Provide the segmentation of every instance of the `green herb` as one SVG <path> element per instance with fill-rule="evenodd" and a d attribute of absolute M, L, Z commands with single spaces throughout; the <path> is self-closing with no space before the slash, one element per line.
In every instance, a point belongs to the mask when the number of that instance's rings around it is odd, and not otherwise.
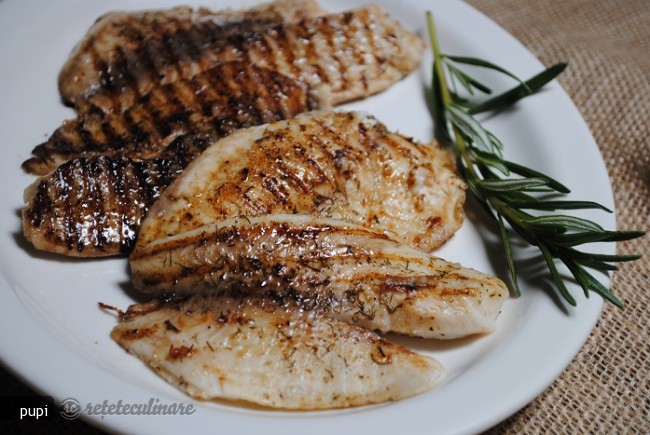
<path fill-rule="evenodd" d="M 440 50 L 431 13 L 427 12 L 429 34 L 434 56 L 432 86 L 433 116 L 438 140 L 451 146 L 456 153 L 459 171 L 467 183 L 469 190 L 500 228 L 506 258 L 515 292 L 520 293 L 509 228 L 515 231 L 525 242 L 538 248 L 561 295 L 573 306 L 577 303 L 566 287 L 565 279 L 557 268 L 558 261 L 565 265 L 589 298 L 589 291 L 594 291 L 618 307 L 622 307 L 622 302 L 586 270 L 591 269 L 603 272 L 618 269 L 614 263 L 639 259 L 640 255 L 604 255 L 579 251 L 576 246 L 594 242 L 611 242 L 634 239 L 644 234 L 640 231 L 610 231 L 587 219 L 561 214 L 532 214 L 560 210 L 598 209 L 611 212 L 606 208 L 594 202 L 557 199 L 571 192 L 563 184 L 546 175 L 503 158 L 503 144 L 473 116 L 478 113 L 501 110 L 536 92 L 560 74 L 567 67 L 565 63 L 554 65 L 525 82 L 503 68 L 489 62 L 474 58 L 443 55 Z M 485 68 L 514 78 L 519 84 L 507 92 L 475 102 L 476 94 L 491 95 L 491 89 L 461 69 L 462 64 Z M 451 77 L 447 82 L 446 74 Z"/>

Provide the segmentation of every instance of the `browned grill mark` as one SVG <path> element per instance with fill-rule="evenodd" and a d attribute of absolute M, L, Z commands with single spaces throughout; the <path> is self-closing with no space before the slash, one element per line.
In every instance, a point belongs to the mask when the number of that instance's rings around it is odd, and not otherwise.
<path fill-rule="evenodd" d="M 169 30 L 167 28 L 167 22 L 162 22 L 161 24 L 162 17 L 156 17 L 153 21 L 154 24 L 153 31 L 155 35 L 160 35 L 159 42 L 159 50 L 158 57 L 159 61 L 156 66 L 156 71 L 161 79 L 165 79 L 170 73 L 173 69 L 178 74 L 180 74 L 180 70 L 178 65 L 175 61 L 170 45 L 170 39 L 174 36 L 169 34 Z"/>
<path fill-rule="evenodd" d="M 190 258 L 175 267 L 158 269 L 155 274 L 136 275 L 138 285 L 148 287 L 175 282 L 180 278 L 191 278 L 192 282 L 206 277 L 206 284 L 218 291 L 229 291 L 236 288 L 260 291 L 276 300 L 284 299 L 313 305 L 313 298 L 326 298 L 332 280 L 312 277 L 304 271 L 325 269 L 347 262 L 356 269 L 354 274 L 345 278 L 346 285 L 351 286 L 348 302 L 355 304 L 354 292 L 365 292 L 364 287 L 355 288 L 353 283 L 366 283 L 378 289 L 380 293 L 403 294 L 409 299 L 424 291 L 432 291 L 440 295 L 473 295 L 467 288 L 457 291 L 440 285 L 440 281 L 446 272 L 441 271 L 415 275 L 410 275 L 408 261 L 398 254 L 389 254 L 382 250 L 366 249 L 365 245 L 352 242 L 355 237 L 369 237 L 379 240 L 388 240 L 387 236 L 376 234 L 366 229 L 350 228 L 339 228 L 318 224 L 298 226 L 280 222 L 266 222 L 247 225 L 240 223 L 149 247 L 143 252 L 136 252 L 131 261 L 151 261 L 151 258 L 174 249 L 199 249 L 208 245 L 251 246 L 258 250 L 262 243 L 274 244 L 274 240 L 281 240 L 285 249 L 282 255 L 270 253 L 260 260 L 253 257 L 241 257 L 248 255 L 243 250 L 234 255 L 215 257 L 206 262 L 195 262 Z M 329 247 L 348 247 L 343 251 L 337 249 L 335 256 L 320 247 L 321 237 L 327 237 Z M 364 265 L 381 264 L 392 262 L 391 271 L 380 271 L 373 267 L 367 270 Z M 225 272 L 230 278 L 212 280 L 207 277 L 218 276 Z M 421 266 L 427 266 L 427 259 L 412 259 Z M 303 290 L 297 290 L 293 297 L 291 289 L 310 289 L 306 299 Z M 202 252 L 198 255 L 221 251 L 209 249 Z M 393 310 L 404 301 L 394 301 Z M 302 249 L 290 249 L 289 245 L 296 246 Z"/>
<path fill-rule="evenodd" d="M 294 33 L 290 34 L 287 34 L 288 26 L 277 26 L 276 31 L 277 35 L 280 40 L 291 40 L 292 44 L 296 45 L 300 43 L 298 36 Z M 279 50 L 278 54 L 282 56 L 286 64 L 288 69 L 291 70 L 295 68 L 296 57 L 295 55 L 296 51 L 294 47 L 293 49 L 287 50 Z"/>
<path fill-rule="evenodd" d="M 303 45 L 306 56 L 306 60 L 312 71 L 312 73 L 317 75 L 323 83 L 328 83 L 329 79 L 322 66 L 321 63 L 322 56 L 317 52 L 313 38 L 309 38 L 304 41 Z M 320 17 L 313 20 L 305 20 L 296 24 L 296 27 L 299 32 L 304 35 L 310 35 L 311 32 L 310 27 L 322 20 L 325 20 L 325 18 Z M 326 39 L 331 38 L 331 29 L 328 29 L 323 36 Z M 291 47 L 287 47 L 284 49 L 291 49 Z"/>
<path fill-rule="evenodd" d="M 137 71 L 131 71 L 130 65 L 127 59 L 128 54 L 120 47 L 116 47 L 114 64 L 115 74 L 116 78 L 114 88 L 117 87 L 119 93 L 126 92 L 132 89 L 137 89 L 138 87 L 136 76 Z"/>
<path fill-rule="evenodd" d="M 202 104 L 199 100 L 199 96 L 194 93 L 194 88 L 189 81 L 182 80 L 175 83 L 175 87 L 176 91 L 174 97 L 176 102 L 187 114 L 187 120 L 190 131 L 195 131 L 206 130 L 204 123 L 204 117 L 197 114 L 202 113 Z"/>
<path fill-rule="evenodd" d="M 187 133 L 213 133 L 220 137 L 226 136 L 237 129 L 292 117 L 301 112 L 312 109 L 306 87 L 300 83 L 272 71 L 239 62 L 225 62 L 189 80 L 183 80 L 155 88 L 147 95 L 139 98 L 136 104 L 120 114 L 106 114 L 94 109 L 74 120 L 68 121 L 55 131 L 50 139 L 33 150 L 34 157 L 22 165 L 29 172 L 44 173 L 53 157 L 64 161 L 75 156 L 101 154 L 114 155 L 118 153 L 143 159 L 156 158 L 174 137 Z"/>
<path fill-rule="evenodd" d="M 207 234 L 199 233 L 188 235 L 178 240 L 171 240 L 151 246 L 132 254 L 132 259 L 139 259 L 148 258 L 178 247 L 198 243 L 207 236 L 211 243 L 223 243 L 228 244 L 230 240 L 239 243 L 254 240 L 261 235 L 273 233 L 273 238 L 285 239 L 289 242 L 300 244 L 307 240 L 314 240 L 318 237 L 340 233 L 350 237 L 371 235 L 377 239 L 388 240 L 387 236 L 376 233 L 363 227 L 337 228 L 326 225 L 310 225 L 302 227 L 280 222 L 245 224 L 241 222 L 237 226 L 223 227 L 212 233 Z M 315 252 L 316 257 L 321 253 Z"/>
<path fill-rule="evenodd" d="M 182 161 L 182 154 L 175 160 L 157 160 L 137 162 L 125 158 L 113 159 L 103 156 L 90 159 L 75 159 L 61 166 L 50 176 L 41 181 L 29 206 L 25 211 L 25 224 L 39 231 L 48 242 L 63 245 L 69 250 L 80 254 L 99 255 L 103 252 L 118 253 L 128 253 L 133 247 L 140 221 L 147 209 L 165 188 L 180 172 L 189 161 Z M 186 139 L 198 149 L 205 148 L 211 142 L 204 138 Z M 192 151 L 192 156 L 198 151 Z"/>
<path fill-rule="evenodd" d="M 145 122 L 136 122 L 133 117 L 134 112 L 130 111 L 126 111 L 121 118 L 124 122 L 126 128 L 126 132 L 127 136 L 131 138 L 134 143 L 138 143 L 147 141 L 151 135 L 150 131 L 145 130 Z M 79 143 L 82 147 L 83 142 Z"/>
<path fill-rule="evenodd" d="M 322 38 L 325 42 L 329 48 L 329 50 L 325 50 L 330 54 L 332 60 L 334 60 L 335 64 L 327 66 L 330 68 L 334 67 L 338 73 L 341 79 L 345 78 L 346 71 L 348 70 L 348 66 L 343 62 L 341 57 L 339 54 L 341 51 L 336 43 L 337 38 L 332 34 L 328 24 L 324 19 L 322 20 L 317 20 L 315 24 L 317 24 L 318 28 L 323 35 L 327 35 L 330 31 L 330 37 L 326 37 Z"/>
<path fill-rule="evenodd" d="M 75 124 L 76 133 L 81 143 L 85 144 L 88 149 L 91 150 L 97 149 L 101 146 L 94 140 L 94 136 L 91 132 L 87 130 L 85 125 L 80 123 Z"/>
<path fill-rule="evenodd" d="M 164 18 L 154 15 L 149 24 L 151 37 L 144 39 L 152 41 L 143 44 L 139 31 L 126 32 L 123 53 L 103 55 L 108 58 L 96 61 L 102 84 L 99 93 L 111 94 L 125 89 L 130 82 L 133 94 L 138 95 L 150 88 L 157 77 L 165 83 L 193 76 L 197 69 L 202 70 L 222 61 L 240 60 L 276 68 L 296 78 L 301 78 L 312 84 L 329 83 L 335 93 L 346 92 L 358 87 L 362 91 L 370 89 L 369 82 L 386 70 L 385 63 L 400 70 L 400 55 L 393 56 L 404 49 L 393 32 L 393 25 L 380 9 L 374 8 L 363 8 L 353 12 L 306 18 L 302 20 L 284 23 L 277 19 L 244 18 L 237 20 L 208 20 L 190 21 L 173 17 Z M 296 62 L 296 53 L 304 53 L 304 62 Z M 137 27 L 135 17 L 131 23 L 125 23 L 125 27 Z M 94 98 L 94 91 L 88 90 L 84 98 Z M 136 57 L 147 57 L 149 61 L 135 62 Z M 378 36 L 385 40 L 375 42 Z M 413 67 L 409 64 L 403 70 Z"/>
<path fill-rule="evenodd" d="M 304 193 L 308 193 L 311 191 L 311 187 L 293 170 L 280 159 L 275 162 L 277 173 L 280 175 L 281 179 L 285 180 L 299 190 Z M 292 156 L 295 161 L 296 156 L 295 154 Z"/>
<path fill-rule="evenodd" d="M 355 77 L 351 77 L 352 73 L 351 65 L 364 65 L 365 62 L 363 54 L 367 51 L 363 49 L 363 40 L 359 40 L 354 34 L 357 30 L 357 23 L 358 20 L 355 15 L 350 13 L 346 13 L 343 20 L 347 27 L 345 31 L 346 37 L 354 42 L 353 49 L 346 52 L 352 55 L 351 56 L 346 65 L 342 65 L 341 73 L 343 78 L 342 83 L 342 90 L 346 90 L 350 88 L 352 84 L 356 82 Z M 372 42 L 372 34 L 368 40 Z M 366 14 L 359 20 L 364 20 Z M 364 81 L 364 86 L 367 85 Z"/>
<path fill-rule="evenodd" d="M 148 71 L 147 75 L 150 77 L 152 82 L 159 82 L 164 76 L 162 73 L 166 64 L 166 54 L 163 50 L 163 47 L 159 38 L 144 38 L 144 46 L 140 53 L 144 55 L 143 57 L 145 61 L 142 68 Z M 152 30 L 156 35 L 160 30 L 157 20 L 152 20 Z M 146 80 L 141 80 L 142 83 L 146 83 Z"/>
<path fill-rule="evenodd" d="M 200 112 L 204 117 L 209 117 L 213 116 L 213 103 L 216 99 L 211 87 L 208 85 L 207 80 L 203 74 L 192 78 L 188 83 L 191 87 L 190 90 L 197 104 L 200 108 Z"/>
<path fill-rule="evenodd" d="M 286 194 L 282 191 L 281 187 L 277 181 L 274 176 L 266 176 L 262 178 L 262 183 L 268 193 L 269 192 L 275 199 L 277 204 L 287 205 L 287 198 Z"/>
<path fill-rule="evenodd" d="M 103 132 L 104 137 L 102 142 L 107 145 L 107 148 L 114 149 L 118 149 L 126 147 L 127 145 L 128 138 L 118 133 L 115 129 L 116 126 L 115 123 L 107 122 L 102 122 L 100 123 L 102 134 Z"/>
<path fill-rule="evenodd" d="M 179 77 L 186 77 L 184 68 L 191 60 L 190 53 L 188 53 L 185 41 L 185 32 L 178 27 L 178 21 L 173 18 L 175 17 L 170 17 L 168 21 L 170 28 L 163 35 L 163 41 L 165 48 L 169 51 L 171 60 L 173 59 L 172 64 L 176 69 Z"/>

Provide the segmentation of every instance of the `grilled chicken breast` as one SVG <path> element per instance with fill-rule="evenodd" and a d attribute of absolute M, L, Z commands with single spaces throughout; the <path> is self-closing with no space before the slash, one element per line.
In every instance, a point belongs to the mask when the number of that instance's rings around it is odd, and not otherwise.
<path fill-rule="evenodd" d="M 102 27 L 82 45 L 61 73 L 60 87 L 63 98 L 83 106 L 89 103 L 109 109 L 125 106 L 118 101 L 124 98 L 128 102 L 156 86 L 192 76 L 211 67 L 216 63 L 231 60 L 240 60 L 271 69 L 314 86 L 329 85 L 333 104 L 360 98 L 383 90 L 413 70 L 419 64 L 423 43 L 418 37 L 401 26 L 378 6 L 369 6 L 352 11 L 304 19 L 297 22 L 283 22 L 271 25 L 250 25 L 248 21 L 219 23 L 214 29 L 215 20 L 190 22 L 173 32 L 169 31 L 157 32 L 157 36 L 127 27 L 121 31 L 134 37 L 127 43 L 113 44 L 113 32 L 110 25 L 106 30 L 108 36 L 102 36 Z"/>
<path fill-rule="evenodd" d="M 241 215 L 259 215 L 273 213 L 297 213 L 334 218 L 383 231 L 398 241 L 429 251 L 447 241 L 463 222 L 464 184 L 455 172 L 453 161 L 447 151 L 435 144 L 421 145 L 389 131 L 375 119 L 357 112 L 313 112 L 302 114 L 293 119 L 237 131 L 206 149 L 164 193 L 152 208 L 140 231 L 138 245 L 144 246 L 168 235 L 178 234 L 217 221 Z"/>
<path fill-rule="evenodd" d="M 313 0 L 277 0 L 244 10 L 211 11 L 205 8 L 195 9 L 181 7 L 165 10 L 126 12 L 110 12 L 98 18 L 86 35 L 74 49 L 59 75 L 59 89 L 63 100 L 83 111 L 88 107 L 89 100 L 105 110 L 122 109 L 129 107 L 138 96 L 146 93 L 161 82 L 168 83 L 182 77 L 189 78 L 208 68 L 205 62 L 201 63 L 202 53 L 212 44 L 239 32 L 251 32 L 275 24 L 319 16 L 327 13 Z"/>
<path fill-rule="evenodd" d="M 164 297 L 189 295 L 207 289 L 224 292 L 238 292 L 270 298 L 290 309 L 319 312 L 331 317 L 373 330 L 388 331 L 428 338 L 450 339 L 494 331 L 496 319 L 508 292 L 504 283 L 498 279 L 399 244 L 381 233 L 333 219 L 321 219 L 306 215 L 267 214 L 262 216 L 245 216 L 223 220 L 192 230 L 164 237 L 134 251 L 130 260 L 133 282 L 137 288 L 153 295 Z"/>
<path fill-rule="evenodd" d="M 321 93 L 297 80 L 291 79 L 279 73 L 243 62 L 236 61 L 221 63 L 194 77 L 154 88 L 147 94 L 137 99 L 132 106 L 121 113 L 104 113 L 98 109 L 86 111 L 75 119 L 64 122 L 45 143 L 37 146 L 33 151 L 33 157 L 24 162 L 22 166 L 27 172 L 43 175 L 49 173 L 61 164 L 73 158 L 103 155 L 114 157 L 124 156 L 140 160 L 175 156 L 165 148 L 177 137 L 191 133 L 209 133 L 222 138 L 236 129 L 290 118 L 299 113 L 318 108 L 325 109 L 329 107 L 326 92 Z"/>
<path fill-rule="evenodd" d="M 424 392 L 441 382 L 443 368 L 434 360 L 414 353 L 382 338 L 375 333 L 332 319 L 306 312 L 290 311 L 277 307 L 273 301 L 200 295 L 181 302 L 154 303 L 131 306 L 121 317 L 111 336 L 118 344 L 142 360 L 164 379 L 195 398 L 204 399 L 217 398 L 246 401 L 268 407 L 301 410 L 348 407 L 396 400 Z"/>

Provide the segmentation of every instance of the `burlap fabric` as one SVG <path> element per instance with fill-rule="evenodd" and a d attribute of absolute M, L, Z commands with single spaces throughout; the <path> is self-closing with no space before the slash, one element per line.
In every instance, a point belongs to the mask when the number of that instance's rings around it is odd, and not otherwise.
<path fill-rule="evenodd" d="M 497 22 L 523 43 L 546 65 L 564 60 L 569 61 L 570 67 L 561 75 L 560 82 L 578 107 L 590 128 L 600 149 L 609 172 L 615 198 L 619 229 L 650 229 L 650 45 L 650 3 L 646 0 L 581 0 L 559 1 L 529 0 L 468 0 L 471 4 Z M 612 289 L 627 305 L 623 311 L 608 305 L 587 343 L 564 373 L 532 403 L 488 432 L 492 434 L 511 433 L 650 433 L 650 331 L 647 311 L 650 301 L 650 235 L 640 239 L 619 244 L 619 252 L 647 254 L 642 260 L 623 265 L 613 278 Z M 31 394 L 29 389 L 0 368 L 0 394 Z M 81 421 L 63 422 L 49 427 L 48 432 L 80 430 L 96 432 Z M 41 425 L 28 426 L 12 426 L 13 431 L 23 432 L 47 429 Z"/>
<path fill-rule="evenodd" d="M 604 158 L 613 188 L 619 229 L 650 230 L 650 3 L 646 0 L 582 0 L 560 1 L 528 0 L 468 0 L 471 4 L 498 23 L 524 44 L 547 66 L 564 59 L 571 65 L 558 79 L 577 106 L 590 128 Z M 488 433 L 595 433 L 599 434 L 650 433 L 650 327 L 648 311 L 650 304 L 650 235 L 640 239 L 618 244 L 619 253 L 641 253 L 646 255 L 642 260 L 623 265 L 614 275 L 611 289 L 627 306 L 622 310 L 608 305 L 586 344 L 562 375 L 532 403 Z"/>

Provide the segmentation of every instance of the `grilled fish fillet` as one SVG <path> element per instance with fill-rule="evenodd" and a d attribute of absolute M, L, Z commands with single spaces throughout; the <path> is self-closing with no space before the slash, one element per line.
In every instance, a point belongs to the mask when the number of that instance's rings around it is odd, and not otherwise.
<path fill-rule="evenodd" d="M 237 131 L 207 148 L 159 198 L 142 224 L 138 239 L 138 246 L 144 246 L 168 235 L 177 234 L 220 220 L 241 215 L 259 215 L 271 213 L 297 213 L 334 218 L 383 231 L 398 241 L 429 251 L 447 241 L 463 222 L 464 184 L 455 172 L 453 161 L 448 152 L 435 144 L 421 145 L 389 131 L 375 119 L 357 112 L 328 112 L 314 111 L 301 114 L 293 119 Z"/>
<path fill-rule="evenodd" d="M 182 80 L 154 88 L 122 113 L 104 113 L 97 109 L 82 113 L 75 119 L 64 122 L 45 143 L 37 146 L 33 151 L 33 157 L 24 162 L 22 166 L 27 172 L 43 175 L 49 173 L 61 164 L 73 158 L 103 155 L 114 157 L 125 156 L 140 160 L 157 158 L 174 157 L 166 148 L 176 137 L 191 133 L 210 133 L 222 138 L 236 129 L 290 118 L 299 113 L 318 108 L 325 109 L 329 107 L 326 91 L 321 93 L 297 80 L 291 79 L 279 73 L 243 62 L 236 61 L 222 63 L 188 80 Z"/>
<path fill-rule="evenodd" d="M 331 219 L 321 219 L 306 215 L 267 214 L 226 219 L 192 230 L 164 237 L 134 251 L 130 259 L 133 282 L 137 288 L 153 295 L 164 297 L 189 295 L 207 289 L 219 292 L 238 292 L 270 298 L 288 309 L 317 312 L 373 330 L 388 331 L 428 338 L 450 339 L 494 331 L 497 317 L 508 292 L 504 283 L 498 279 L 444 260 L 394 241 L 384 235 L 362 227 Z"/>
<path fill-rule="evenodd" d="M 130 106 L 137 96 L 146 93 L 160 82 L 169 83 L 182 77 L 189 78 L 206 69 L 205 62 L 201 63 L 202 52 L 212 44 L 238 32 L 254 31 L 275 24 L 323 15 L 327 12 L 312 0 L 279 0 L 243 10 L 212 11 L 204 8 L 196 9 L 181 7 L 165 10 L 126 12 L 111 12 L 99 17 L 73 51 L 59 74 L 59 89 L 63 100 L 83 111 L 88 107 L 89 99 L 97 106 L 107 110 L 122 109 Z"/>
<path fill-rule="evenodd" d="M 145 93 L 160 83 L 164 84 L 183 78 L 188 78 L 211 67 L 216 63 L 231 60 L 240 60 L 271 69 L 314 86 L 329 85 L 333 104 L 360 98 L 383 90 L 412 71 L 419 64 L 423 43 L 418 37 L 404 28 L 379 7 L 374 5 L 348 12 L 325 15 L 296 22 L 284 22 L 268 26 L 251 26 L 246 23 L 231 23 L 218 30 L 205 31 L 203 25 L 189 25 L 181 31 L 173 32 L 173 38 L 163 38 L 168 44 L 147 43 L 142 32 L 135 32 L 137 36 L 131 44 L 114 48 L 111 43 L 98 43 L 98 36 L 94 36 L 79 50 L 61 74 L 60 87 L 64 99 L 71 101 L 86 100 L 100 107 L 113 106 L 106 101 L 118 100 L 117 106 L 124 107 L 119 99 L 133 100 L 133 96 Z M 109 28 L 108 39 L 114 37 Z M 152 35 L 153 41 L 161 39 Z M 197 45 L 196 40 L 205 41 Z"/>
<path fill-rule="evenodd" d="M 23 167 L 38 173 L 48 171 L 69 158 L 77 156 L 36 181 L 26 191 L 24 197 L 27 204 L 23 211 L 23 232 L 37 249 L 73 256 L 105 256 L 131 252 L 142 217 L 157 197 L 190 162 L 211 143 L 237 129 L 291 117 L 314 108 L 318 104 L 328 105 L 320 98 L 316 102 L 306 86 L 272 71 L 237 62 L 226 62 L 190 80 L 178 82 L 155 89 L 123 114 L 86 113 L 77 120 L 65 123 L 49 140 L 34 151 L 35 156 L 24 163 Z M 184 135 L 199 130 L 202 134 Z"/>
<path fill-rule="evenodd" d="M 23 234 L 39 250 L 72 256 L 85 257 L 105 256 L 129 253 L 134 245 L 141 220 L 150 206 L 164 190 L 200 152 L 213 142 L 213 137 L 206 135 L 181 136 L 166 149 L 173 158 L 138 161 L 124 157 L 100 156 L 74 159 L 60 166 L 52 173 L 38 180 L 26 189 L 24 195 L 27 205 L 22 212 Z"/>
<path fill-rule="evenodd" d="M 181 302 L 155 303 L 130 306 L 110 335 L 118 344 L 142 360 L 164 379 L 195 398 L 204 399 L 216 398 L 242 400 L 269 407 L 302 410 L 348 407 L 401 399 L 421 393 L 440 383 L 444 369 L 434 360 L 414 353 L 382 338 L 375 333 L 332 319 L 309 313 L 283 310 L 270 301 L 204 296 L 196 296 Z"/>

